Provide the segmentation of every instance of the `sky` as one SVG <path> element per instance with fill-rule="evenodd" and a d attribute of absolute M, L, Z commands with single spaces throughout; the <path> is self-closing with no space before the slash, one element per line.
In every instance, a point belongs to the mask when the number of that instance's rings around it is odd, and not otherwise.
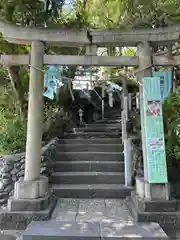
<path fill-rule="evenodd" d="M 74 4 L 75 0 L 65 0 L 65 5 L 68 6 L 72 6 Z"/>
<path fill-rule="evenodd" d="M 63 8 L 68 10 L 73 8 L 73 7 L 75 0 L 65 0 L 65 5 L 64 3 Z"/>
<path fill-rule="evenodd" d="M 70 4 L 74 3 L 74 0 L 65 0 L 65 4 L 69 5 Z"/>

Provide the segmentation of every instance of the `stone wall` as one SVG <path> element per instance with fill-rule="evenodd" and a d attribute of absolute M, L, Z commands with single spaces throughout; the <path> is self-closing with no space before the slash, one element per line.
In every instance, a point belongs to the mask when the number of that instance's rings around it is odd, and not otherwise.
<path fill-rule="evenodd" d="M 9 197 L 13 195 L 15 182 L 19 180 L 20 178 L 24 177 L 25 165 L 25 153 L 22 153 L 18 154 L 5 156 L 1 156 L 0 159 L 0 206 L 6 205 L 7 202 Z M 41 168 L 41 174 L 46 176 L 50 176 L 53 171 L 53 162 L 55 161 L 56 155 L 56 147 L 57 139 L 53 139 L 47 144 L 43 147 L 42 147 Z"/>
<path fill-rule="evenodd" d="M 133 161 L 133 170 L 137 171 L 136 172 L 136 175 L 140 176 L 138 177 L 143 177 L 143 158 L 142 145 L 141 138 L 137 137 L 137 138 L 132 140 L 132 145 L 133 149 L 132 153 Z"/>
<path fill-rule="evenodd" d="M 139 135 L 141 130 L 140 112 L 139 109 L 135 109 L 128 112 L 128 114 L 129 120 L 128 118 L 127 127 L 127 132 L 131 134 L 134 133 Z"/>

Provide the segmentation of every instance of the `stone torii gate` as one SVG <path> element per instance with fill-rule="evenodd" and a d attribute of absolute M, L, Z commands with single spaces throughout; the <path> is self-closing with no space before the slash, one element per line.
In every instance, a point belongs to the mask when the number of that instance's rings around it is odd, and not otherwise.
<path fill-rule="evenodd" d="M 180 65 L 180 57 L 167 58 L 169 56 L 153 56 L 151 52 L 151 46 L 155 45 L 167 45 L 175 42 L 179 39 L 180 33 L 180 26 L 165 28 L 145 30 L 119 32 L 111 31 L 89 31 L 92 38 L 92 43 L 88 40 L 86 31 L 77 31 L 62 29 L 53 29 L 43 28 L 39 29 L 33 28 L 25 28 L 0 22 L 0 32 L 2 32 L 4 39 L 11 43 L 20 44 L 27 44 L 31 45 L 31 55 L 5 55 L 1 55 L 0 62 L 2 64 L 11 66 L 16 65 L 30 65 L 30 71 L 29 96 L 28 119 L 28 123 L 26 149 L 25 176 L 23 180 L 19 180 L 15 185 L 15 191 L 14 196 L 17 202 L 25 199 L 30 202 L 35 199 L 43 199 L 48 191 L 48 179 L 40 176 L 40 165 L 43 116 L 43 100 L 44 78 L 44 64 L 72 65 L 99 66 L 135 66 L 140 68 L 137 76 L 140 83 L 144 77 L 151 76 L 152 66 L 173 66 Z M 138 46 L 138 56 L 132 57 L 96 56 L 97 47 L 105 47 L 108 46 Z M 70 47 L 86 47 L 86 55 L 82 56 L 60 55 L 45 55 L 45 44 L 50 45 L 54 45 Z M 147 180 L 147 157 L 144 142 L 145 135 L 143 125 L 142 127 L 143 154 L 144 162 L 144 172 L 145 180 Z M 129 174 L 130 166 L 127 162 L 125 163 L 126 171 L 126 186 L 130 185 L 131 176 Z M 140 89 L 140 103 L 142 107 L 143 96 L 141 86 Z M 151 194 L 149 183 L 147 195 Z M 143 123 L 143 115 L 141 112 L 141 120 Z M 127 135 L 124 140 L 127 140 Z"/>

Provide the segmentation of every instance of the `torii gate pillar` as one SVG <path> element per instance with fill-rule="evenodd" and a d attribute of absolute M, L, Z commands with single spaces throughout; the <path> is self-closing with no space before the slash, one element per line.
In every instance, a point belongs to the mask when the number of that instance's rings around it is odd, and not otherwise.
<path fill-rule="evenodd" d="M 15 195 L 16 199 L 34 199 L 44 197 L 48 191 L 48 178 L 41 176 L 40 175 L 41 152 L 43 120 L 43 114 L 44 110 L 43 106 L 44 104 L 43 100 L 44 80 L 44 69 L 43 65 L 44 57 L 44 43 L 37 41 L 32 41 L 31 56 L 30 76 L 29 89 L 29 93 L 28 116 L 27 137 L 26 148 L 25 173 L 24 180 L 19 180 L 15 185 Z"/>
<path fill-rule="evenodd" d="M 43 107 L 44 103 L 43 100 L 44 78 L 43 66 L 44 50 L 44 43 L 35 41 L 37 42 L 32 42 L 31 57 L 30 76 L 29 89 L 29 93 L 28 116 L 27 138 L 26 147 L 26 157 L 25 170 L 25 174 L 24 181 L 33 181 L 39 179 L 40 175 L 40 169 L 41 147 L 42 136 L 43 118 Z"/>
<path fill-rule="evenodd" d="M 147 156 L 145 142 L 144 120 L 143 105 L 143 78 L 146 77 L 151 77 L 152 75 L 152 70 L 151 53 L 150 46 L 148 42 L 144 42 L 146 43 L 140 43 L 138 47 L 139 65 L 138 79 L 140 84 L 139 90 L 140 94 L 140 107 L 141 121 L 141 125 L 142 143 L 143 150 L 144 168 L 144 179 L 147 180 L 148 178 L 147 160 Z"/>
<path fill-rule="evenodd" d="M 144 184 L 143 182 L 144 189 L 144 197 L 149 200 L 153 199 L 154 198 L 154 194 L 156 195 L 160 195 L 160 198 L 168 200 L 169 198 L 169 185 L 165 183 L 166 184 L 160 184 L 157 186 L 154 184 L 148 182 L 148 163 L 147 152 L 145 142 L 146 142 L 145 137 L 144 115 L 143 106 L 143 97 L 144 99 L 143 92 L 143 78 L 146 77 L 151 77 L 152 75 L 152 57 L 151 53 L 150 44 L 147 42 L 143 42 L 138 45 L 139 66 L 138 78 L 140 83 L 140 102 L 141 122 L 142 143 L 143 154 L 144 172 Z M 140 185 L 136 182 L 136 187 L 139 185 L 141 189 L 142 187 L 141 183 Z M 139 189 L 141 193 L 143 190 Z M 158 190 L 160 189 L 161 191 Z"/>
<path fill-rule="evenodd" d="M 152 75 L 152 62 L 150 44 L 147 42 L 143 42 L 138 45 L 139 66 L 139 71 L 137 75 L 140 85 L 139 89 L 140 97 L 140 109 L 141 121 L 141 125 L 142 145 L 143 155 L 144 175 L 144 180 L 146 187 L 145 192 L 146 198 L 151 199 L 151 195 L 150 186 L 148 183 L 148 165 L 147 161 L 148 161 L 147 157 L 147 153 L 145 143 L 145 135 L 144 122 L 143 103 L 143 78 L 146 77 L 151 77 Z"/>

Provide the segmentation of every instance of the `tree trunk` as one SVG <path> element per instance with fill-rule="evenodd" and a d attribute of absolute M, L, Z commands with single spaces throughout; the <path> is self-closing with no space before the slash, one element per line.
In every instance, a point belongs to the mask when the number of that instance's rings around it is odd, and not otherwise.
<path fill-rule="evenodd" d="M 109 47 L 108 46 L 107 51 L 108 56 L 115 56 L 115 47 Z"/>
<path fill-rule="evenodd" d="M 82 5 L 82 6 L 85 11 L 86 7 L 87 1 L 85 0 L 83 0 Z"/>
<path fill-rule="evenodd" d="M 17 98 L 18 104 L 18 109 L 21 117 L 24 118 L 25 118 L 25 114 L 23 106 L 24 104 L 24 96 L 22 92 L 22 87 L 19 76 L 18 71 L 19 71 L 19 67 L 15 66 L 7 66 L 7 68 L 10 80 L 15 93 Z"/>

